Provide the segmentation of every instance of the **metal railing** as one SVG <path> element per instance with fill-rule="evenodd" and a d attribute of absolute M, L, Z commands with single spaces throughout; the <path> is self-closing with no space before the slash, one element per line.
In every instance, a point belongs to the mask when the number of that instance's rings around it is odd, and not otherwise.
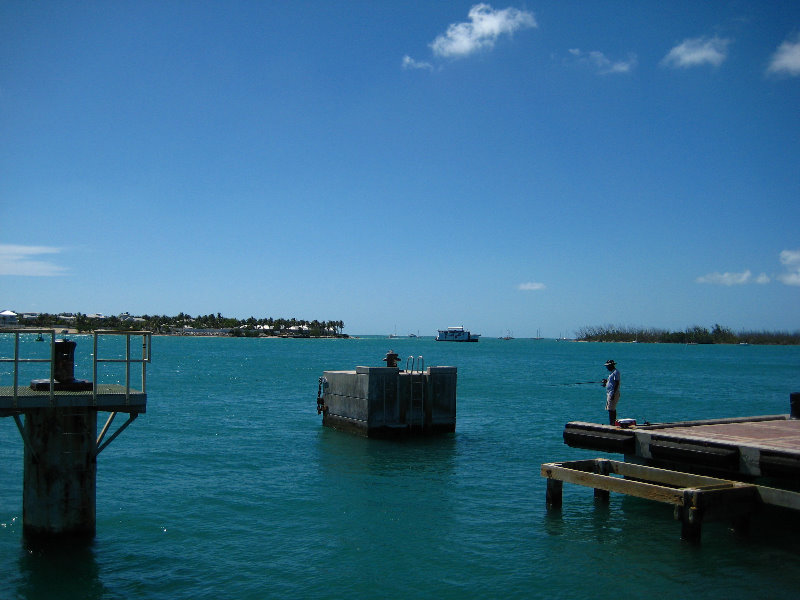
<path fill-rule="evenodd" d="M 93 371 L 92 394 L 93 405 L 97 406 L 98 384 L 98 363 L 125 363 L 125 401 L 126 405 L 130 403 L 131 383 L 131 364 L 141 364 L 141 393 L 146 394 L 146 364 L 151 362 L 151 343 L 152 333 L 148 331 L 129 331 L 99 330 L 94 332 L 93 349 Z M 56 334 L 56 329 L 9 329 L 3 328 L 0 333 L 15 335 L 13 357 L 0 357 L 0 363 L 13 363 L 13 409 L 18 409 L 19 387 L 19 374 L 20 364 L 31 363 L 50 363 L 49 388 L 50 407 L 55 406 L 54 398 L 55 394 Z M 38 334 L 41 340 L 42 334 L 47 334 L 50 338 L 50 358 L 23 358 L 20 354 L 20 336 L 23 335 Z M 101 358 L 98 354 L 98 336 L 121 335 L 126 337 L 124 358 Z M 133 358 L 131 354 L 131 340 L 132 336 L 142 336 L 142 353 L 141 358 Z"/>
<path fill-rule="evenodd" d="M 129 405 L 130 395 L 131 363 L 141 363 L 141 392 L 146 395 L 146 364 L 151 362 L 151 332 L 139 331 L 98 330 L 94 332 L 93 367 L 93 402 L 96 406 L 97 399 L 98 363 L 125 363 L 125 404 Z M 124 358 L 100 358 L 98 354 L 98 338 L 102 335 L 124 335 L 126 339 Z M 142 336 L 142 358 L 131 358 L 131 336 Z"/>
<path fill-rule="evenodd" d="M 415 371 L 424 372 L 425 368 L 425 364 L 423 356 L 419 356 L 415 358 L 413 355 L 409 355 L 409 357 L 407 358 L 405 370 L 414 373 Z M 411 367 L 409 371 L 409 369 L 409 363 Z"/>
<path fill-rule="evenodd" d="M 0 362 L 13 362 L 13 408 L 18 409 L 19 367 L 20 363 L 50 363 L 50 387 L 49 385 L 50 406 L 54 406 L 54 385 L 55 363 L 55 337 L 56 333 L 55 329 L 4 329 L 0 333 L 5 333 L 14 334 L 14 356 L 9 358 L 4 357 L 0 357 Z M 38 334 L 40 339 L 42 334 L 46 334 L 50 335 L 50 358 L 21 358 L 19 339 L 21 334 Z"/>

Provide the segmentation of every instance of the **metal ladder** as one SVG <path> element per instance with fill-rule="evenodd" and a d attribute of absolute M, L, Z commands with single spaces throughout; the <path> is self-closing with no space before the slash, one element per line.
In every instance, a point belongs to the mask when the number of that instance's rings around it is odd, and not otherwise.
<path fill-rule="evenodd" d="M 415 358 L 413 355 L 408 357 L 406 364 L 406 371 L 410 372 L 409 395 L 409 405 L 407 413 L 407 420 L 409 432 L 413 430 L 415 423 L 414 418 L 415 410 L 418 408 L 420 416 L 419 427 L 422 431 L 425 426 L 425 397 L 424 359 L 421 355 Z M 411 368 L 409 371 L 409 362 Z"/>
<path fill-rule="evenodd" d="M 61 444 L 60 453 L 65 459 L 69 458 L 73 468 L 77 466 L 84 466 L 86 452 L 82 442 L 87 436 L 94 440 L 90 426 L 89 419 L 91 418 L 87 409 L 81 411 L 67 412 L 61 413 Z"/>

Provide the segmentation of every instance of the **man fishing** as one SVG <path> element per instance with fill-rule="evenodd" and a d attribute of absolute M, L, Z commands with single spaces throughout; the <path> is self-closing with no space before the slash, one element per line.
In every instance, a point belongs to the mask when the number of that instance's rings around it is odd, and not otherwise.
<path fill-rule="evenodd" d="M 615 425 L 616 419 L 616 409 L 620 394 L 620 374 L 616 367 L 615 360 L 607 360 L 605 365 L 610 374 L 608 378 L 601 381 L 601 383 L 606 389 L 606 409 L 609 414 L 609 425 Z"/>

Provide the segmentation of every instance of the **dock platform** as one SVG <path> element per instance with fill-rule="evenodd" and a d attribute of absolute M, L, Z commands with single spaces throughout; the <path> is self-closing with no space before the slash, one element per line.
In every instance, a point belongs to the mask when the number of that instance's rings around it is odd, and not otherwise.
<path fill-rule="evenodd" d="M 147 394 L 141 391 L 130 388 L 126 390 L 126 386 L 115 384 L 101 384 L 96 386 L 96 390 L 72 391 L 54 390 L 52 396 L 49 390 L 45 391 L 32 390 L 28 387 L 18 387 L 15 394 L 14 386 L 0 386 L 0 417 L 5 417 L 23 414 L 31 409 L 48 408 L 94 408 L 101 411 L 129 413 L 146 413 Z"/>
<path fill-rule="evenodd" d="M 675 518 L 682 521 L 682 538 L 699 540 L 702 520 L 726 518 L 733 520 L 735 528 L 745 529 L 751 515 L 767 506 L 800 512 L 800 394 L 790 394 L 790 414 L 638 425 L 618 426 L 575 421 L 564 425 L 563 440 L 571 447 L 624 455 L 624 462 L 599 458 L 566 462 L 542 463 L 541 475 L 547 478 L 547 506 L 560 509 L 562 482 L 567 482 L 594 488 L 596 498 L 608 501 L 610 491 L 671 504 L 675 507 Z"/>
<path fill-rule="evenodd" d="M 800 420 L 786 415 L 765 416 L 645 425 L 626 428 L 582 422 L 570 422 L 565 425 L 563 436 L 565 443 L 572 447 L 623 454 L 629 462 L 635 461 L 650 465 L 703 474 L 711 474 L 729 479 L 746 480 L 767 477 L 796 484 L 800 483 Z"/>
<path fill-rule="evenodd" d="M 93 335 L 92 362 L 92 381 L 74 378 L 76 341 L 57 338 L 55 329 L 5 329 L 0 332 L 0 376 L 11 380 L 12 385 L 0 385 L 0 417 L 12 417 L 23 441 L 23 535 L 27 538 L 94 538 L 96 531 L 96 480 L 98 456 L 147 409 L 146 366 L 151 360 L 151 331 L 95 331 Z M 135 390 L 132 382 L 132 366 L 140 366 L 141 386 Z M 127 413 L 127 420 L 111 432 L 111 427 L 118 413 Z M 40 378 L 25 382 L 37 363 L 41 365 Z M 98 416 L 99 412 L 109 412 L 106 421 L 98 436 Z M 35 334 L 37 342 L 45 342 L 45 335 L 51 340 L 48 346 L 25 343 Z M 141 342 L 141 355 L 132 351 L 132 340 Z M 99 369 L 110 365 L 119 367 L 116 371 L 100 373 Z"/>

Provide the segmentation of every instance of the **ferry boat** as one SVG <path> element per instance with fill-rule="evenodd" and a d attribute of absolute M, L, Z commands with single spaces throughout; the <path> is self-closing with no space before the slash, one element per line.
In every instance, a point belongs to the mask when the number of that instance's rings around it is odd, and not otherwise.
<path fill-rule="evenodd" d="M 472 334 L 462 326 L 457 327 L 449 327 L 445 330 L 438 330 L 438 334 L 435 341 L 471 342 L 478 342 L 481 334 Z"/>

